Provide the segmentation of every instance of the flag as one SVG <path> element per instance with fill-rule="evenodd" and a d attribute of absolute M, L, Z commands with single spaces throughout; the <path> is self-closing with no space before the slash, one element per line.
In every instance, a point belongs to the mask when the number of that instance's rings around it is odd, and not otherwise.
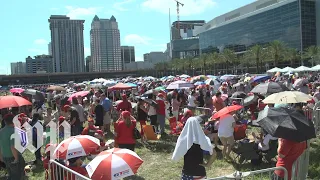
<path fill-rule="evenodd" d="M 23 130 L 17 127 L 15 127 L 15 130 L 18 135 L 19 135 L 19 140 L 20 138 L 21 145 L 23 148 L 24 151 L 27 147 L 28 141 L 28 140 L 26 131 Z"/>

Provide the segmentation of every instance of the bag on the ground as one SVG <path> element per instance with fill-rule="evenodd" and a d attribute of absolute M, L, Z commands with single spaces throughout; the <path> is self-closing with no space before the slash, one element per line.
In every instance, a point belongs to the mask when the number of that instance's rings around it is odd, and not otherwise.
<path fill-rule="evenodd" d="M 135 127 L 133 131 L 133 137 L 136 139 L 141 139 L 141 135 L 138 129 Z"/>

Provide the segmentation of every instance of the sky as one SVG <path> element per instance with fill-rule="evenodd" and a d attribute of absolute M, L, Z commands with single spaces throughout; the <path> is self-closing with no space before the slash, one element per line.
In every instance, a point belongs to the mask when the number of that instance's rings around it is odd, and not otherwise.
<path fill-rule="evenodd" d="M 90 55 L 90 25 L 95 14 L 100 18 L 109 19 L 113 14 L 117 20 L 119 26 L 121 39 L 121 45 L 126 45 L 135 46 L 136 57 L 136 61 L 143 61 L 143 54 L 153 51 L 165 51 L 170 38 L 169 25 L 169 9 L 171 9 L 171 21 L 173 22 L 177 20 L 175 0 L 32 0 L 28 1 L 24 0 L 11 0 L 2 2 L 0 8 L 0 74 L 11 74 L 10 63 L 20 61 L 25 62 L 26 56 L 33 56 L 41 54 L 48 54 L 48 44 L 51 40 L 48 20 L 51 15 L 66 15 L 73 19 L 85 20 L 84 29 L 84 40 L 85 56 Z M 252 2 L 256 0 L 178 0 L 185 5 L 180 8 L 180 20 L 205 20 L 206 22 L 218 16 Z"/>

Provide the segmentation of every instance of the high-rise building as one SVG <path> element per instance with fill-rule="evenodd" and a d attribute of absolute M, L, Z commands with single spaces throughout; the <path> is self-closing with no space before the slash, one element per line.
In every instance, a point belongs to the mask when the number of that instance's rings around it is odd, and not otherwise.
<path fill-rule="evenodd" d="M 13 62 L 15 63 L 11 63 L 11 75 L 20 74 L 25 74 L 26 72 L 26 63 L 24 62 Z"/>
<path fill-rule="evenodd" d="M 53 60 L 53 64 L 54 72 L 67 72 L 71 73 L 80 72 L 84 72 L 84 40 L 83 38 L 84 20 L 72 20 L 68 17 L 63 15 L 52 15 L 49 20 L 51 33 L 51 44 Z"/>
<path fill-rule="evenodd" d="M 317 25 L 320 9 L 320 4 L 319 0 L 259 0 L 252 3 L 222 15 L 217 17 L 210 21 L 198 30 L 200 51 L 203 53 L 217 51 L 221 51 L 225 48 L 231 49 L 237 52 L 244 52 L 249 48 L 256 44 L 265 45 L 275 40 L 279 40 L 285 43 L 288 47 L 303 51 L 308 47 L 317 44 L 317 36 L 320 37 L 320 24 Z"/>
<path fill-rule="evenodd" d="M 53 71 L 53 57 L 49 55 L 38 55 L 33 58 L 29 56 L 26 59 L 26 72 L 31 74 L 32 73 L 52 73 Z"/>
<path fill-rule="evenodd" d="M 162 52 L 149 52 L 151 53 L 147 53 L 143 55 L 144 57 L 144 62 L 148 62 L 154 64 L 163 62 L 167 61 L 167 57 L 166 53 Z"/>
<path fill-rule="evenodd" d="M 135 51 L 134 46 L 121 46 L 121 58 L 123 65 L 127 63 L 135 62 Z"/>
<path fill-rule="evenodd" d="M 49 42 L 48 47 L 48 53 L 51 57 L 52 55 L 52 49 L 51 42 Z"/>
<path fill-rule="evenodd" d="M 93 72 L 110 71 L 121 71 L 123 68 L 123 64 L 121 59 L 120 36 L 120 32 L 118 28 L 118 24 L 114 16 L 109 19 L 99 19 L 97 15 L 93 19 L 91 26 L 90 36 L 91 54 L 91 58 L 93 66 Z"/>
<path fill-rule="evenodd" d="M 87 56 L 85 60 L 86 60 L 86 67 L 85 65 L 86 69 L 86 72 L 93 72 L 92 65 L 92 63 L 91 56 Z"/>
<path fill-rule="evenodd" d="M 172 37 L 171 35 L 172 40 L 188 38 L 192 37 L 197 36 L 196 31 L 198 29 L 205 24 L 205 21 L 203 20 L 191 20 L 189 21 L 179 21 L 179 23 L 176 21 L 172 23 L 171 29 Z M 179 36 L 178 23 L 180 27 L 180 38 Z"/>

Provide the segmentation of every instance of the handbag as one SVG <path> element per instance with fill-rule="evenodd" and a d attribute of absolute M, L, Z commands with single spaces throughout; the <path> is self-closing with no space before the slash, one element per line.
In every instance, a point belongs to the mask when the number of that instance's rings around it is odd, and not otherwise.
<path fill-rule="evenodd" d="M 134 139 L 141 139 L 141 135 L 138 129 L 135 127 L 133 130 L 133 135 Z"/>

